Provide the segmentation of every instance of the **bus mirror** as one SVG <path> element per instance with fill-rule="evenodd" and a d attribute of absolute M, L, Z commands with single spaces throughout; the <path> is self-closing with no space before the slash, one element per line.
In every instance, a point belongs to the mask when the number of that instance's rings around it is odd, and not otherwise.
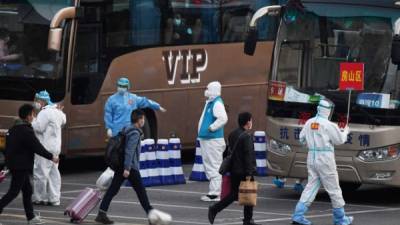
<path fill-rule="evenodd" d="M 77 7 L 67 7 L 59 10 L 54 16 L 50 24 L 49 36 L 48 41 L 48 48 L 49 50 L 60 51 L 61 47 L 63 29 L 61 28 L 64 21 L 68 19 L 74 19 L 78 14 L 78 16 L 82 16 L 82 14 L 83 10 L 81 8 Z"/>
<path fill-rule="evenodd" d="M 245 42 L 244 49 L 244 53 L 251 56 L 254 55 L 255 49 L 256 49 L 258 34 L 257 29 L 254 27 L 250 27 L 247 33 L 247 36 Z"/>
<path fill-rule="evenodd" d="M 48 48 L 49 50 L 58 51 L 56 52 L 60 51 L 61 47 L 62 35 L 63 31 L 62 28 L 53 28 L 49 30 L 48 44 Z"/>
<path fill-rule="evenodd" d="M 400 35 L 396 35 L 393 37 L 392 48 L 391 53 L 392 63 L 396 65 L 400 65 Z"/>

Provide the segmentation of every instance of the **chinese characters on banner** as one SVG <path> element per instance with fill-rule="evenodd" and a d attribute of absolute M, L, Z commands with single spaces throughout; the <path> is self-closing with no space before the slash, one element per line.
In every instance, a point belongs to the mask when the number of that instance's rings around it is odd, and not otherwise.
<path fill-rule="evenodd" d="M 346 140 L 345 144 L 350 144 L 350 145 L 358 143 L 360 147 L 369 147 L 371 143 L 370 140 L 370 135 L 368 134 L 359 134 L 355 135 L 354 133 L 349 133 L 347 137 L 347 142 Z M 281 140 L 284 141 L 288 141 L 292 139 L 296 140 L 297 142 L 300 138 L 300 133 L 302 128 L 297 127 L 293 128 L 285 127 L 280 127 L 279 134 Z M 314 129 L 318 129 L 319 125 L 318 123 L 315 123 L 311 125 Z"/>
<path fill-rule="evenodd" d="M 340 76 L 339 89 L 342 90 L 364 90 L 364 63 L 341 63 L 340 66 Z"/>
<path fill-rule="evenodd" d="M 346 63 L 340 63 L 340 72 L 339 89 L 342 90 L 349 90 L 348 106 L 346 122 L 340 125 L 345 127 L 348 123 L 350 114 L 351 96 L 351 92 L 354 90 L 360 91 L 364 90 L 364 63 L 350 63 L 344 62 Z"/>

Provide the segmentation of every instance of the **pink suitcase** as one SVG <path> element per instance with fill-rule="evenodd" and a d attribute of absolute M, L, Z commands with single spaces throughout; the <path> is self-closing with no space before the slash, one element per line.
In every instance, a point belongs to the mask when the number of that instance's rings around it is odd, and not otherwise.
<path fill-rule="evenodd" d="M 68 215 L 71 219 L 69 220 L 73 223 L 81 223 L 87 216 L 96 206 L 100 201 L 101 199 L 101 191 L 90 188 L 86 188 L 86 189 L 82 191 L 79 195 L 66 209 L 64 213 L 64 215 Z"/>

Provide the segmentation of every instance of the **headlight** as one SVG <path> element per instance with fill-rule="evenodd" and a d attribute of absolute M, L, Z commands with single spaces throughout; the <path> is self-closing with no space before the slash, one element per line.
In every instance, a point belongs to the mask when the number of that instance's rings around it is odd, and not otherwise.
<path fill-rule="evenodd" d="M 270 139 L 269 141 L 268 150 L 282 155 L 286 155 L 290 153 L 292 151 L 290 146 L 286 144 L 284 144 L 273 139 Z"/>
<path fill-rule="evenodd" d="M 368 162 L 384 161 L 398 159 L 399 157 L 399 145 L 394 145 L 392 146 L 385 147 L 374 149 L 361 151 L 357 157 L 363 161 Z"/>

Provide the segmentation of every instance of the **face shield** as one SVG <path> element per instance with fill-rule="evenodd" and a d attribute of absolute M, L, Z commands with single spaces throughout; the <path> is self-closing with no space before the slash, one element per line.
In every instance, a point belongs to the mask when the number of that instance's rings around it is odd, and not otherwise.
<path fill-rule="evenodd" d="M 332 116 L 334 111 L 335 105 L 334 103 L 327 99 L 323 99 L 322 101 L 321 99 L 317 108 L 318 113 L 317 115 L 321 117 L 326 119 L 331 120 Z"/>

